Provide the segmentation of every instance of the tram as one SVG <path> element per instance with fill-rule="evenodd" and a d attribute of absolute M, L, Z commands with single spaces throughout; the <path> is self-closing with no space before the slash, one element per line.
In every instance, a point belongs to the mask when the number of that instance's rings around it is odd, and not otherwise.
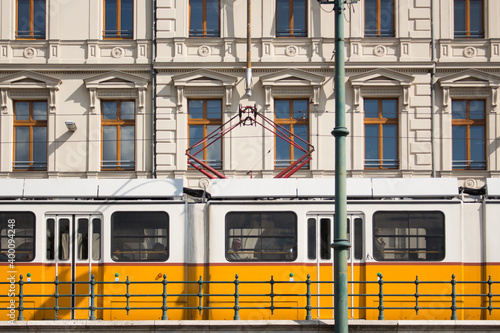
<path fill-rule="evenodd" d="M 57 317 L 61 319 L 88 319 L 89 277 L 108 283 L 97 285 L 95 293 L 104 296 L 96 298 L 96 318 L 104 320 L 160 319 L 161 311 L 124 311 L 125 306 L 162 308 L 162 298 L 148 296 L 159 292 L 150 285 L 130 285 L 130 293 L 141 295 L 125 300 L 122 281 L 162 281 L 164 274 L 169 281 L 178 281 L 169 285 L 168 307 L 178 309 L 169 312 L 169 319 L 233 319 L 234 297 L 220 295 L 234 294 L 234 286 L 214 283 L 203 287 L 204 296 L 202 305 L 208 309 L 199 314 L 197 297 L 187 297 L 199 292 L 198 285 L 187 281 L 231 281 L 237 274 L 240 281 L 274 280 L 279 281 L 305 281 L 309 274 L 311 281 L 333 281 L 334 184 L 334 179 L 229 179 L 211 180 L 205 191 L 194 191 L 184 188 L 182 180 L 166 179 L 161 180 L 145 179 L 120 180 L 102 179 L 0 179 L 0 270 L 6 277 L 14 271 L 17 278 L 22 275 L 34 282 L 51 282 L 46 284 L 24 284 L 26 295 L 52 295 L 56 293 L 54 281 L 58 280 L 57 294 L 73 296 L 59 298 Z M 359 295 L 377 294 L 379 285 L 355 283 L 361 281 L 377 281 L 377 273 L 382 273 L 385 280 L 400 281 L 448 281 L 453 273 L 457 281 L 483 281 L 500 276 L 500 245 L 496 238 L 500 231 L 497 219 L 500 214 L 500 180 L 488 179 L 486 193 L 465 195 L 459 191 L 457 178 L 425 179 L 347 179 L 347 218 L 349 243 L 348 269 L 350 318 L 355 319 L 376 319 L 377 311 L 368 309 L 378 306 L 377 298 Z M 303 285 L 293 284 L 286 286 L 277 284 L 274 293 L 292 295 L 275 298 L 274 307 L 287 309 L 272 312 L 262 305 L 268 301 L 257 297 L 240 299 L 240 307 L 253 309 L 240 312 L 241 319 L 304 319 L 305 297 L 292 296 L 305 293 Z M 403 309 L 386 313 L 386 319 L 449 319 L 449 311 L 441 310 L 414 312 L 414 298 L 385 297 L 384 305 Z M 314 283 L 312 289 L 313 318 L 333 319 L 333 283 Z M 24 307 L 38 309 L 24 311 L 25 320 L 55 319 L 55 300 L 49 296 L 25 296 Z M 457 297 L 457 307 L 485 307 L 486 297 Z M 459 311 L 459 319 L 498 319 L 499 315 L 486 315 L 484 310 Z M 269 294 L 269 285 L 242 285 L 240 293 Z M 484 285 L 461 285 L 458 294 L 484 294 Z M 385 291 L 388 295 L 402 293 L 397 285 L 386 285 Z M 439 286 L 421 289 L 422 293 L 442 294 Z M 0 297 L 0 308 L 8 308 L 9 299 Z M 421 300 L 420 307 L 432 306 L 435 300 Z M 0 293 L 8 295 L 7 285 L 1 285 Z"/>

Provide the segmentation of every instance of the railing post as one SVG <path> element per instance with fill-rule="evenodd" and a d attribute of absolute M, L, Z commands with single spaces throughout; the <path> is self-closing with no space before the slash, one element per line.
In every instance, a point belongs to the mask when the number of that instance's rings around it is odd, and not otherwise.
<path fill-rule="evenodd" d="M 235 291 L 234 298 L 235 296 L 234 315 L 233 320 L 240 320 L 239 311 L 240 310 L 239 303 L 239 285 L 238 274 L 236 274 L 234 283 L 235 285 Z"/>
<path fill-rule="evenodd" d="M 19 286 L 19 298 L 18 317 L 17 321 L 22 321 L 24 320 L 23 313 L 24 308 L 23 305 L 23 297 L 24 299 L 23 290 L 23 286 L 24 282 L 23 279 L 23 275 L 20 275 Z"/>
<path fill-rule="evenodd" d="M 307 300 L 306 311 L 306 320 L 312 320 L 311 309 L 311 295 L 310 284 L 311 286 L 310 273 L 309 275 L 308 273 L 306 282 L 307 288 L 306 296 Z"/>
<path fill-rule="evenodd" d="M 59 282 L 58 277 L 57 275 L 54 284 L 55 282 L 55 292 L 54 296 L 55 300 L 55 304 L 54 308 L 55 312 L 55 320 L 57 320 L 59 308 L 58 303 L 59 294 L 58 292 L 58 288 Z"/>
<path fill-rule="evenodd" d="M 419 287 L 419 283 L 418 276 L 416 276 L 415 284 L 416 286 L 416 290 L 415 294 L 416 302 L 415 310 L 417 315 L 420 308 L 419 305 Z"/>
<path fill-rule="evenodd" d="M 198 299 L 199 297 L 199 304 L 198 308 L 200 316 L 202 313 L 203 308 L 202 303 L 202 299 L 203 295 L 202 290 L 203 281 L 201 275 L 198 281 L 199 287 Z"/>
<path fill-rule="evenodd" d="M 384 320 L 384 314 L 383 295 L 383 277 L 381 273 L 378 273 L 377 276 L 378 276 L 379 292 L 378 297 L 379 295 L 379 307 L 378 305 L 379 313 L 378 320 Z"/>
<path fill-rule="evenodd" d="M 90 286 L 90 313 L 89 320 L 96 320 L 95 311 L 95 282 L 94 278 L 95 278 L 94 274 L 91 275 Z"/>
<path fill-rule="evenodd" d="M 163 291 L 162 296 L 163 300 L 162 311 L 162 320 L 168 320 L 167 311 L 167 285 L 166 274 L 164 274 L 162 283 L 163 285 Z"/>
<path fill-rule="evenodd" d="M 125 282 L 126 284 L 126 293 L 125 295 L 127 304 L 125 310 L 126 308 L 127 314 L 128 315 L 129 315 L 130 307 L 130 283 L 129 276 L 127 276 L 127 278 Z"/>
<path fill-rule="evenodd" d="M 272 275 L 271 278 L 270 283 L 271 287 L 271 291 L 270 295 L 271 299 L 271 304 L 270 308 L 271 312 L 271 315 L 273 315 L 274 309 L 274 295 L 275 297 L 274 290 L 274 280 Z"/>
<path fill-rule="evenodd" d="M 456 275 L 452 274 L 452 278 L 451 282 L 452 286 L 452 295 L 451 293 L 452 301 L 451 311 L 452 310 L 451 320 L 457 320 L 457 316 L 456 312 L 457 308 L 456 303 L 456 283 L 455 276 Z"/>
<path fill-rule="evenodd" d="M 493 283 L 491 279 L 491 275 L 490 275 L 487 284 L 488 282 L 488 291 L 489 307 L 488 305 L 489 314 L 491 315 L 493 307 L 492 306 L 492 295 L 493 297 L 492 290 L 492 283 Z"/>

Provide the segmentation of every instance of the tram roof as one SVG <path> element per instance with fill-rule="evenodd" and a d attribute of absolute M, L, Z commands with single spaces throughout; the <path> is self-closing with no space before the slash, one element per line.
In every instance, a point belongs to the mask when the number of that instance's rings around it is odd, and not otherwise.
<path fill-rule="evenodd" d="M 298 178 L 296 179 L 215 179 L 210 181 L 210 191 L 211 197 L 216 199 L 229 198 L 300 198 L 335 198 L 335 178 Z M 456 178 L 347 178 L 346 183 L 346 193 L 348 198 L 399 198 L 403 197 L 414 198 L 448 198 L 458 196 L 459 192 L 458 182 Z"/>
<path fill-rule="evenodd" d="M 71 198 L 94 199 L 102 199 L 163 198 L 180 198 L 183 194 L 183 180 L 179 179 L 0 179 L 0 198 L 24 198 L 28 199 L 49 198 Z"/>

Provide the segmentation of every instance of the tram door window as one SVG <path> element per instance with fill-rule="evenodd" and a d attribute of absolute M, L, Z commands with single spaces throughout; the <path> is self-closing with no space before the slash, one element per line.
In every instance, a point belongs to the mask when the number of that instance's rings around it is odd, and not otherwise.
<path fill-rule="evenodd" d="M 88 297 L 80 296 L 72 296 L 78 295 L 88 294 L 89 288 L 89 284 L 78 284 L 78 282 L 88 282 L 91 274 L 96 274 L 96 270 L 91 265 L 96 264 L 102 259 L 101 251 L 102 217 L 95 215 L 75 215 L 66 214 L 62 215 L 51 215 L 46 217 L 46 260 L 55 262 L 54 269 L 54 274 L 60 282 L 72 282 L 61 284 L 59 292 L 63 294 L 71 295 L 60 298 L 61 304 L 58 306 L 70 308 L 71 309 L 61 311 L 58 315 L 62 318 L 69 319 L 82 319 L 88 317 L 88 311 L 72 309 L 76 307 L 88 307 Z"/>

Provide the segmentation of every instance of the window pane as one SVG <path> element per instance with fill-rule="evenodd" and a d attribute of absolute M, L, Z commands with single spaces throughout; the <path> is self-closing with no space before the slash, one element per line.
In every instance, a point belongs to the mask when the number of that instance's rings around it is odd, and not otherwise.
<path fill-rule="evenodd" d="M 190 147 L 197 143 L 199 141 L 204 137 L 203 132 L 203 126 L 201 125 L 190 125 L 189 128 L 189 145 Z M 202 147 L 201 145 L 194 149 L 197 151 Z"/>
<path fill-rule="evenodd" d="M 168 232 L 169 226 L 169 217 L 167 213 L 163 212 L 115 212 L 111 218 L 111 229 L 112 237 L 111 241 L 112 253 L 112 260 L 117 261 L 167 261 L 169 254 L 169 236 Z"/>
<path fill-rule="evenodd" d="M 466 35 L 466 10 L 465 1 L 467 0 L 455 0 L 454 3 L 454 26 L 455 38 L 465 37 Z"/>
<path fill-rule="evenodd" d="M 29 146 L 29 127 L 15 127 L 15 169 L 25 169 L 30 167 Z"/>
<path fill-rule="evenodd" d="M 46 223 L 47 229 L 46 227 L 47 238 L 47 242 L 46 246 L 47 248 L 46 255 L 48 260 L 53 260 L 55 257 L 55 220 L 53 219 L 47 219 Z"/>
<path fill-rule="evenodd" d="M 14 102 L 15 114 L 15 120 L 29 120 L 29 113 L 30 103 L 28 102 Z"/>
<path fill-rule="evenodd" d="M 295 126 L 294 127 L 294 134 L 303 140 L 296 138 L 294 138 L 294 142 L 296 143 L 302 148 L 307 151 L 307 146 L 306 142 L 308 141 L 308 126 L 306 125 L 297 125 Z M 294 156 L 293 160 L 295 161 L 304 155 L 303 151 L 295 147 L 294 148 Z"/>
<path fill-rule="evenodd" d="M 117 0 L 105 0 L 105 33 L 106 37 L 117 37 L 118 33 L 117 28 Z"/>
<path fill-rule="evenodd" d="M 290 117 L 290 101 L 288 100 L 276 100 L 275 103 L 275 118 L 282 119 L 289 119 Z"/>
<path fill-rule="evenodd" d="M 201 100 L 189 100 L 188 104 L 188 108 L 189 118 L 192 119 L 203 119 L 203 101 Z"/>
<path fill-rule="evenodd" d="M 219 37 L 219 0 L 206 0 L 207 4 L 207 11 L 206 16 L 207 20 L 206 24 L 207 30 L 207 36 L 214 37 Z"/>
<path fill-rule="evenodd" d="M 359 260 L 363 259 L 363 220 L 360 218 L 355 218 L 354 221 L 354 258 Z"/>
<path fill-rule="evenodd" d="M 276 150 L 275 154 L 276 156 L 276 167 L 278 168 L 282 168 L 287 167 L 290 163 L 291 158 L 290 153 L 290 143 L 278 136 L 276 136 L 276 143 L 275 141 L 276 146 Z M 283 127 L 288 130 L 290 129 L 290 125 L 285 125 L 281 127 Z M 290 136 L 286 133 L 279 134 L 283 136 L 289 137 Z"/>
<path fill-rule="evenodd" d="M 229 261 L 242 261 L 246 260 L 265 261 L 294 261 L 297 257 L 297 218 L 295 214 L 291 212 L 229 212 L 226 216 L 226 259 Z M 239 239 L 240 245 L 237 244 Z"/>
<path fill-rule="evenodd" d="M 44 102 L 33 102 L 33 119 L 36 120 L 47 120 L 47 102 L 43 101 Z"/>
<path fill-rule="evenodd" d="M 379 109 L 378 111 L 379 105 L 379 100 L 368 100 L 370 99 L 366 100 L 365 99 L 364 104 L 365 118 L 379 118 Z"/>
<path fill-rule="evenodd" d="M 118 106 L 118 102 L 112 101 L 106 101 L 102 103 L 103 108 L 102 113 L 103 119 L 107 120 L 110 119 L 117 119 L 118 114 L 117 113 Z"/>
<path fill-rule="evenodd" d="M 384 125 L 383 128 L 383 166 L 386 168 L 398 168 L 397 153 L 397 125 Z"/>
<path fill-rule="evenodd" d="M 105 168 L 116 167 L 117 155 L 117 128 L 114 126 L 103 126 L 103 163 L 102 167 Z"/>
<path fill-rule="evenodd" d="M 101 258 L 101 219 L 93 219 L 92 224 L 92 259 L 95 260 L 100 260 Z"/>
<path fill-rule="evenodd" d="M 483 28 L 482 15 L 483 17 L 482 8 L 482 0 L 477 1 L 471 0 L 470 3 L 470 35 L 471 37 L 482 38 L 483 36 Z"/>
<path fill-rule="evenodd" d="M 484 119 L 485 117 L 485 110 L 484 101 L 470 101 L 469 105 L 470 113 L 470 119 Z"/>
<path fill-rule="evenodd" d="M 207 100 L 207 119 L 221 119 L 221 115 L 222 109 L 221 104 L 221 100 Z"/>
<path fill-rule="evenodd" d="M 120 166 L 125 169 L 134 169 L 135 165 L 134 160 L 135 162 L 135 154 L 134 143 L 135 145 L 134 138 L 135 138 L 134 134 L 135 126 L 121 126 L 120 150 Z"/>
<path fill-rule="evenodd" d="M 125 120 L 132 119 L 132 121 L 135 117 L 135 102 L 131 101 L 123 101 L 121 102 L 120 103 L 120 119 Z"/>
<path fill-rule="evenodd" d="M 393 0 L 380 0 L 380 28 L 381 30 L 380 35 L 383 37 L 390 37 L 394 35 L 393 30 Z"/>
<path fill-rule="evenodd" d="M 67 219 L 60 219 L 59 222 L 59 232 L 58 236 L 59 244 L 59 250 L 58 259 L 61 260 L 68 260 L 70 255 L 70 236 L 69 231 L 70 233 L 69 220 Z"/>
<path fill-rule="evenodd" d="M 365 125 L 365 167 L 378 167 L 379 163 L 379 153 L 378 130 L 378 125 Z"/>
<path fill-rule="evenodd" d="M 466 101 L 452 101 L 452 119 L 466 119 Z"/>
<path fill-rule="evenodd" d="M 304 0 L 294 0 L 293 3 L 294 8 L 293 9 L 293 35 L 296 36 L 301 37 L 305 37 L 306 35 L 306 13 L 307 15 L 306 6 L 306 1 Z"/>
<path fill-rule="evenodd" d="M 133 0 L 121 0 L 121 24 L 120 29 L 121 37 L 125 38 L 129 38 L 133 37 Z"/>
<path fill-rule="evenodd" d="M 293 118 L 296 119 L 307 119 L 308 117 L 308 101 L 306 100 L 293 100 Z"/>
<path fill-rule="evenodd" d="M 31 31 L 30 22 L 30 4 L 29 0 L 17 0 L 17 37 L 24 38 L 30 37 L 30 29 Z"/>
<path fill-rule="evenodd" d="M 379 261 L 439 261 L 444 259 L 445 255 L 444 222 L 444 215 L 440 212 L 422 212 L 414 211 L 412 212 L 376 212 L 373 216 L 373 248 L 374 258 Z"/>
<path fill-rule="evenodd" d="M 190 0 L 190 36 L 203 36 L 203 0 Z"/>
<path fill-rule="evenodd" d="M 382 100 L 382 117 L 385 118 L 397 118 L 397 100 Z"/>
<path fill-rule="evenodd" d="M 308 259 L 316 259 L 316 219 L 314 218 L 309 218 L 308 221 Z"/>
<path fill-rule="evenodd" d="M 47 127 L 34 127 L 33 130 L 33 169 L 38 170 L 45 170 L 47 166 Z"/>
<path fill-rule="evenodd" d="M 76 253 L 78 260 L 88 260 L 88 225 L 89 220 L 85 218 L 81 218 L 76 222 L 78 223 L 77 232 L 77 253 Z"/>
<path fill-rule="evenodd" d="M 373 36 L 377 36 L 377 0 L 365 0 L 365 35 L 368 37 Z"/>
<path fill-rule="evenodd" d="M 277 35 L 278 37 L 285 36 L 289 36 L 290 34 L 290 23 L 289 19 L 290 15 L 289 0 L 277 0 Z"/>
<path fill-rule="evenodd" d="M 27 212 L 2 212 L 0 215 L 0 262 L 6 262 L 9 260 L 14 260 L 14 262 L 25 262 L 32 261 L 35 256 L 35 250 L 34 246 L 35 242 L 35 218 L 34 214 Z M 12 250 L 12 244 L 9 248 L 9 239 L 13 239 L 15 246 Z M 4 266 L 6 271 L 8 270 L 6 266 Z"/>
<path fill-rule="evenodd" d="M 34 29 L 34 35 L 33 33 L 34 38 L 45 38 L 45 0 L 34 0 L 34 13 L 33 17 L 34 23 L 33 21 Z"/>
<path fill-rule="evenodd" d="M 329 219 L 324 218 L 320 219 L 320 243 L 321 241 L 320 250 L 320 258 L 323 259 L 331 259 L 331 220 Z"/>
<path fill-rule="evenodd" d="M 466 126 L 453 126 L 452 130 L 453 144 L 453 150 L 452 154 L 453 162 L 453 168 L 465 168 L 466 166 L 467 155 L 466 154 Z"/>
<path fill-rule="evenodd" d="M 470 141 L 471 139 L 470 146 L 471 162 L 470 169 L 484 169 L 486 165 L 485 162 L 485 139 L 484 126 L 470 126 Z"/>
<path fill-rule="evenodd" d="M 220 168 L 222 167 L 221 162 L 222 158 L 221 157 L 221 141 L 220 139 L 215 141 L 206 148 L 207 163 L 212 167 L 216 168 Z M 214 126 L 207 126 L 207 135 L 211 133 L 219 128 L 220 127 L 216 125 Z"/>

